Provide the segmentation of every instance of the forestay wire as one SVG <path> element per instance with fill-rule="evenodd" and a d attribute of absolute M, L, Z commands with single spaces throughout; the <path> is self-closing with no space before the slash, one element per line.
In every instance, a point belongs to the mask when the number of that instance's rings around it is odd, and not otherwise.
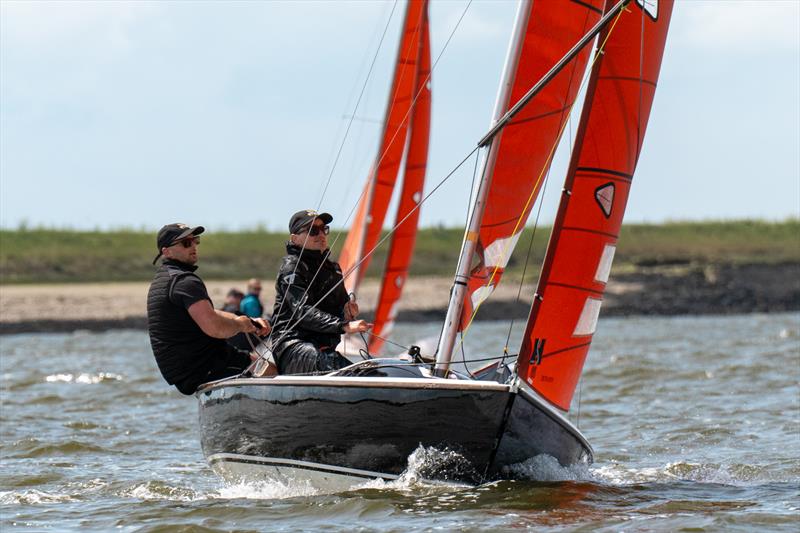
<path fill-rule="evenodd" d="M 364 84 L 349 122 L 341 145 L 338 151 L 318 205 L 318 209 L 322 205 L 335 169 L 338 162 L 355 116 L 371 74 L 381 45 L 388 29 L 397 2 L 395 1 L 389 20 L 383 33 Z M 359 266 L 406 220 L 460 168 L 466 160 L 481 148 L 477 146 L 449 173 L 401 220 L 396 222 L 389 232 L 369 251 L 364 256 L 350 271 L 354 270 Z M 415 95 L 409 110 L 400 124 L 404 123 L 431 77 L 435 69 L 464 18 L 472 2 L 471 0 L 467 4 L 436 59 L 433 63 L 424 83 L 420 84 L 420 89 Z M 342 280 L 333 287 L 315 303 L 310 307 L 314 308 L 338 286 L 347 276 L 349 272 L 344 275 Z M 274 346 L 282 340 L 284 336 L 275 341 L 271 332 L 265 344 L 269 346 Z M 308 311 L 287 328 L 287 332 L 293 329 L 307 316 Z M 345 220 L 346 226 L 360 201 L 360 195 L 353 207 Z M 247 370 L 251 368 L 267 354 L 254 349 L 258 359 Z M 309 286 L 313 283 L 321 269 L 322 263 L 313 276 Z M 301 254 L 305 249 L 309 235 L 307 234 L 301 249 Z M 379 165 L 386 153 L 383 152 L 375 165 Z M 330 247 L 331 248 L 336 244 L 341 234 L 337 235 Z M 289 320 L 293 319 L 297 310 L 296 308 Z M 285 301 L 283 300 L 279 308 L 278 315 Z M 394 132 L 393 141 L 399 130 Z M 308 287 L 302 296 L 306 297 Z"/>

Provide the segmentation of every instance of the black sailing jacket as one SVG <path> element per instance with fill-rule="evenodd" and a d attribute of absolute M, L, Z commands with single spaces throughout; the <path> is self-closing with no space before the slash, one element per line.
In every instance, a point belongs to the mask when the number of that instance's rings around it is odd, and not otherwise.
<path fill-rule="evenodd" d="M 329 249 L 323 252 L 305 249 L 287 242 L 287 255 L 283 258 L 281 267 L 276 280 L 276 292 L 272 325 L 273 350 L 278 356 L 284 348 L 298 341 L 312 342 L 318 347 L 335 347 L 339 343 L 345 322 L 344 317 L 344 307 L 349 299 L 342 280 L 342 273 L 339 265 L 328 259 Z"/>

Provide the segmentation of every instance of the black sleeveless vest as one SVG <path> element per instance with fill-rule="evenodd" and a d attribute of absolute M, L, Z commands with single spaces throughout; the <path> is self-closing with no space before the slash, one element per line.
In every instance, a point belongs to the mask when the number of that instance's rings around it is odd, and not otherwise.
<path fill-rule="evenodd" d="M 194 321 L 183 306 L 172 301 L 171 289 L 176 281 L 185 276 L 195 276 L 194 272 L 197 267 L 169 260 L 165 260 L 157 271 L 149 289 L 147 302 L 148 320 L 148 327 L 152 349 L 160 371 L 167 382 L 173 384 L 194 374 L 205 373 L 211 368 L 213 359 L 221 357 L 225 350 L 225 341 L 207 336 Z"/>

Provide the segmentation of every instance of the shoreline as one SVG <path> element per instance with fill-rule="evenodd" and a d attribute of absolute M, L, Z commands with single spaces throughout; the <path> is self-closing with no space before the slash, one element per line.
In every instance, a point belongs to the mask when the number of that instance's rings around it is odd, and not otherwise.
<path fill-rule="evenodd" d="M 800 310 L 800 263 L 718 265 L 692 266 L 682 265 L 641 268 L 634 272 L 613 274 L 606 290 L 601 317 L 620 316 L 656 316 L 761 313 L 793 311 Z M 0 285 L 0 334 L 66 332 L 82 330 L 103 331 L 114 329 L 146 329 L 145 301 L 149 282 L 123 282 L 49 285 Z M 440 277 L 421 277 L 408 280 L 396 321 L 416 323 L 443 320 L 452 279 Z M 480 309 L 477 320 L 494 320 L 506 318 L 524 319 L 528 316 L 529 304 L 535 289 L 534 284 L 524 284 L 521 289 L 518 281 L 506 280 Z M 376 300 L 379 287 L 376 280 L 367 280 L 358 295 L 363 317 L 370 319 L 371 303 Z M 245 281 L 208 281 L 207 286 L 215 306 L 220 306 L 225 294 L 230 287 L 244 288 Z M 265 280 L 263 299 L 269 309 L 273 300 L 274 288 Z M 521 291 L 521 301 L 516 300 Z"/>

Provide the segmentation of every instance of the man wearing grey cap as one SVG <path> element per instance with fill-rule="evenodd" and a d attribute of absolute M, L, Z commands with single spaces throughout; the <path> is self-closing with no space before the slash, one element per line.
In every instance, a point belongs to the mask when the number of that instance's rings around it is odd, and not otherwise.
<path fill-rule="evenodd" d="M 332 216 L 327 213 L 318 213 L 312 210 L 303 210 L 294 214 L 289 221 L 290 238 L 276 282 L 276 293 L 273 317 L 272 350 L 276 358 L 279 374 L 292 374 L 326 372 L 338 369 L 351 364 L 335 350 L 343 333 L 367 332 L 373 325 L 357 318 L 358 305 L 350 301 L 342 281 L 341 267 L 330 259 L 327 237 Z"/>
<path fill-rule="evenodd" d="M 153 353 L 163 377 L 183 394 L 192 395 L 200 384 L 239 374 L 249 366 L 253 358 L 247 352 L 236 349 L 223 340 L 242 332 L 263 336 L 270 332 L 270 326 L 262 319 L 253 319 L 214 309 L 204 283 L 195 272 L 197 268 L 199 236 L 204 230 L 203 226 L 191 227 L 176 222 L 162 227 L 157 236 L 158 254 L 152 263 L 164 256 L 147 294 L 148 326 Z"/>

